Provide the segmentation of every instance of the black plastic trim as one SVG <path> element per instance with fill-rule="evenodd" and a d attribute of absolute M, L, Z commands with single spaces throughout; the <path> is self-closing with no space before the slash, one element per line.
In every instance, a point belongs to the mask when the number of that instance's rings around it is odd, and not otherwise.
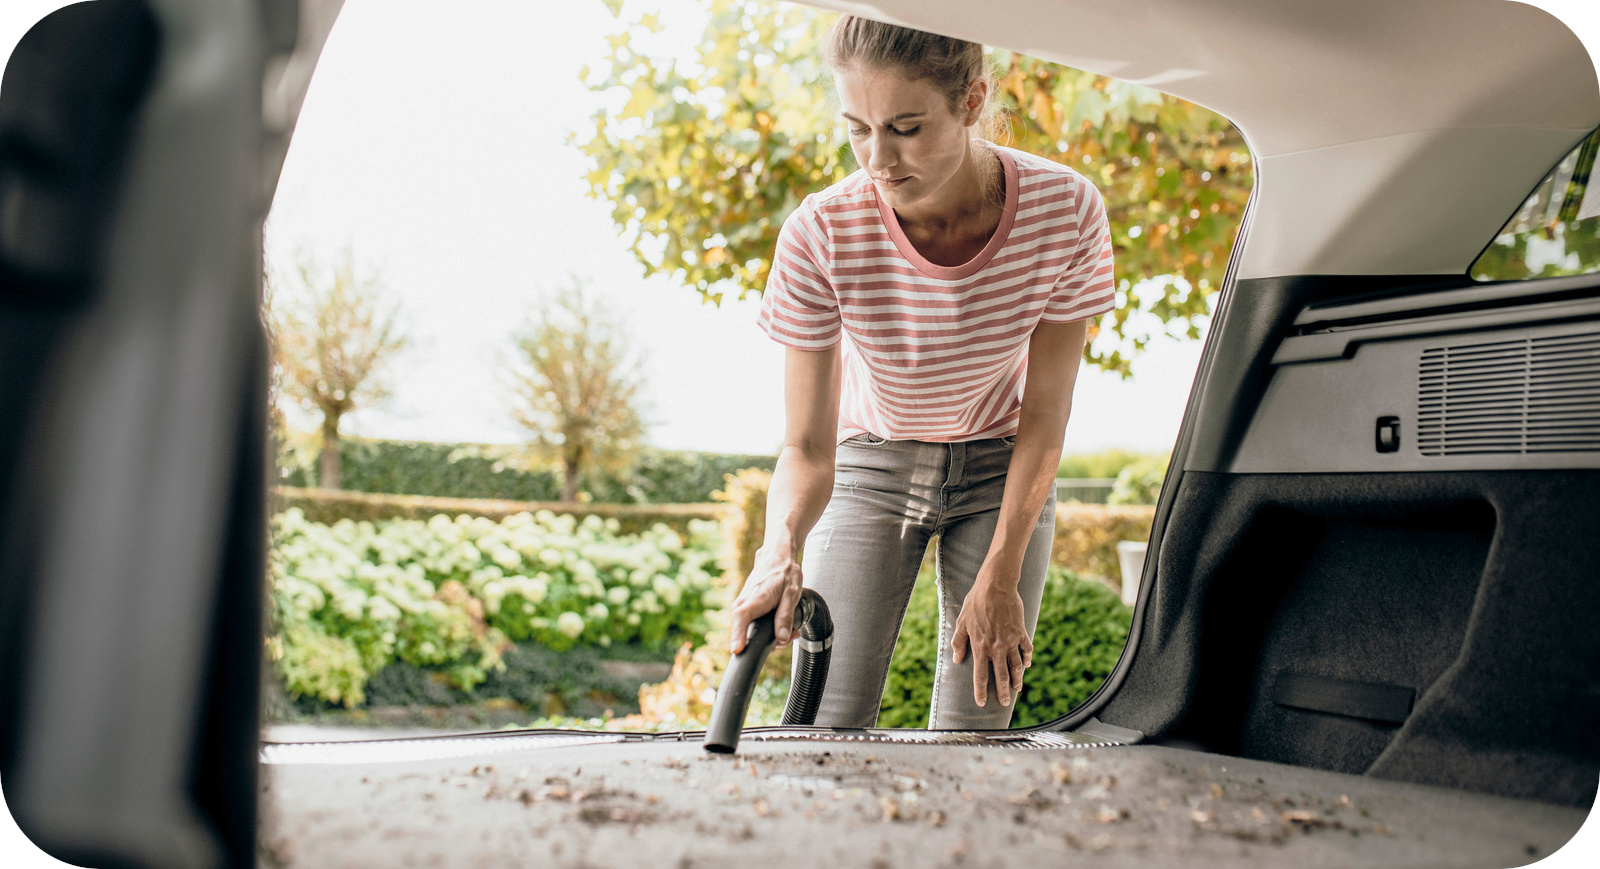
<path fill-rule="evenodd" d="M 1339 327 L 1356 326 L 1408 316 L 1437 315 L 1592 297 L 1600 294 L 1600 275 L 1589 274 L 1577 276 L 1523 281 L 1469 284 L 1463 283 L 1463 279 L 1441 280 L 1445 287 L 1436 291 L 1412 292 L 1310 305 L 1301 311 L 1293 322 L 1302 334 Z"/>
<path fill-rule="evenodd" d="M 1514 325 L 1541 325 L 1600 318 L 1600 297 L 1575 300 L 1532 304 L 1511 309 L 1479 310 L 1434 316 L 1424 316 L 1370 323 L 1361 326 L 1337 327 L 1304 335 L 1290 336 L 1284 339 L 1272 359 L 1273 366 L 1351 358 L 1362 343 L 1436 335 L 1503 329 Z"/>
<path fill-rule="evenodd" d="M 1416 698 L 1416 689 L 1405 686 L 1351 681 L 1309 674 L 1283 672 L 1277 678 L 1273 687 L 1273 702 L 1278 706 L 1364 719 L 1390 724 L 1403 724 L 1409 716 Z"/>

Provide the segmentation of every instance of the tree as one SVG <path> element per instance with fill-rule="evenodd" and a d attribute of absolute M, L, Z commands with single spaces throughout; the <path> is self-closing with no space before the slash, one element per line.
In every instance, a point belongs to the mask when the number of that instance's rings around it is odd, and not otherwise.
<path fill-rule="evenodd" d="M 603 306 L 586 298 L 581 280 L 574 277 L 567 286 L 543 302 L 541 315 L 533 318 L 512 337 L 517 357 L 509 370 L 516 402 L 512 417 L 535 436 L 535 445 L 557 457 L 563 468 L 562 502 L 576 502 L 580 479 L 592 471 L 617 471 L 627 466 L 640 446 L 646 426 L 635 406 L 643 383 L 627 353 L 621 327 Z"/>
<path fill-rule="evenodd" d="M 388 397 L 387 368 L 409 342 L 397 325 L 398 305 L 386 299 L 387 289 L 376 275 L 357 276 L 353 251 L 347 247 L 331 272 L 322 268 L 311 256 L 301 256 L 290 287 L 276 277 L 269 282 L 268 317 L 274 341 L 274 357 L 279 393 L 307 410 L 321 414 L 320 486 L 327 488 L 340 487 L 340 424 L 343 417 L 357 408 L 375 406 Z"/>
<path fill-rule="evenodd" d="M 613 204 L 613 217 L 648 274 L 671 273 L 717 304 L 729 286 L 741 297 L 764 288 L 778 229 L 804 196 L 847 175 L 854 160 L 823 97 L 832 87 L 818 48 L 834 13 L 764 0 L 705 0 L 711 19 L 691 61 L 653 57 L 640 47 L 661 27 L 652 14 L 623 20 L 619 3 L 608 3 L 620 20 L 603 73 L 582 73 L 593 91 L 627 95 L 618 112 L 598 111 L 592 136 L 576 143 L 591 159 L 590 195 Z M 1085 355 L 1092 364 L 1127 375 L 1130 361 L 1153 336 L 1149 318 L 1131 318 L 1134 308 L 1148 312 L 1169 332 L 1195 337 L 1209 310 L 1206 299 L 1218 289 L 1251 186 L 1251 161 L 1240 132 L 1217 114 L 1153 90 L 1005 51 L 991 51 L 1002 115 L 993 136 L 999 141 L 1074 167 L 1096 183 L 1105 197 L 1119 272 L 1119 309 L 1104 323 L 1118 340 L 1090 344 Z"/>

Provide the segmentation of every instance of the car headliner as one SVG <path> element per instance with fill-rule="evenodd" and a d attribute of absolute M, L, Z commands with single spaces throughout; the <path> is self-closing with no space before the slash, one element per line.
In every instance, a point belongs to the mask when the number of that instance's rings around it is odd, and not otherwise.
<path fill-rule="evenodd" d="M 1594 66 L 1581 43 L 1559 20 L 1537 8 L 1506 0 L 994 0 L 879 0 L 863 3 L 816 0 L 817 5 L 993 45 L 1152 87 L 1211 108 L 1240 127 L 1256 160 L 1255 203 L 1237 275 L 1243 278 L 1304 274 L 1462 274 L 1553 164 L 1600 123 L 1600 94 Z"/>

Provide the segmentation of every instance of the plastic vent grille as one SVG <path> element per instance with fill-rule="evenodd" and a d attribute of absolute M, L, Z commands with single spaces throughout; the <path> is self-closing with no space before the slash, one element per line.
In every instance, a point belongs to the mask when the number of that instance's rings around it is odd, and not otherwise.
<path fill-rule="evenodd" d="M 1418 449 L 1423 456 L 1600 452 L 1600 330 L 1585 333 L 1449 346 L 1425 349 L 1420 359 L 1417 434 Z"/>

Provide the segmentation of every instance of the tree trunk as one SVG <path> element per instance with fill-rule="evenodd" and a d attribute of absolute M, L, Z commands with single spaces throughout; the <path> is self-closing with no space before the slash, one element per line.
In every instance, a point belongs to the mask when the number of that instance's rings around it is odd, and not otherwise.
<path fill-rule="evenodd" d="M 562 503 L 573 503 L 577 502 L 579 472 L 578 464 L 574 461 L 563 461 L 564 475 L 561 496 Z"/>
<path fill-rule="evenodd" d="M 339 426 L 340 415 L 324 411 L 324 418 L 322 428 L 322 442 L 319 465 L 320 471 L 319 485 L 323 488 L 338 489 L 341 484 L 341 464 Z"/>
<path fill-rule="evenodd" d="M 575 503 L 578 499 L 578 484 L 583 464 L 584 448 L 582 444 L 573 445 L 570 440 L 563 448 L 563 469 L 564 473 L 561 500 L 565 503 Z"/>

